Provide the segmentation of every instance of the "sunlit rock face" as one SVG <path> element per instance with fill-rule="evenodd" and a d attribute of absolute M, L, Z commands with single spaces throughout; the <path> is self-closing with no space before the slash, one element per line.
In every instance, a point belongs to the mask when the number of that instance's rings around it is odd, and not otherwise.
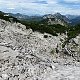
<path fill-rule="evenodd" d="M 76 38 L 73 38 L 69 40 L 69 41 L 65 46 L 65 48 L 64 48 L 68 55 L 72 56 L 74 59 L 80 62 L 80 35 L 76 36 Z"/>
<path fill-rule="evenodd" d="M 38 32 L 33 32 L 32 29 L 26 29 L 26 26 L 23 25 L 19 23 L 11 23 L 0 19 L 0 80 L 62 80 L 79 80 L 80 78 L 80 64 L 78 62 L 74 63 L 74 58 L 66 56 L 65 54 L 63 57 L 63 50 L 61 46 L 62 44 L 65 40 L 66 36 L 63 34 L 57 36 L 53 36 L 49 34 L 46 33 L 42 34 Z M 44 35 L 47 35 L 47 37 L 44 37 Z M 58 53 L 55 51 L 58 50 Z M 75 77 L 76 76 L 78 77 Z"/>

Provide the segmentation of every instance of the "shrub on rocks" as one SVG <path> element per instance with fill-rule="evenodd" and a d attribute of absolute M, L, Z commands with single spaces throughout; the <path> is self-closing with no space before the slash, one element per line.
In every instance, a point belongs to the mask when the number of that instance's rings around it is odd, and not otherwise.
<path fill-rule="evenodd" d="M 48 35 L 44 35 L 44 38 L 48 38 Z"/>

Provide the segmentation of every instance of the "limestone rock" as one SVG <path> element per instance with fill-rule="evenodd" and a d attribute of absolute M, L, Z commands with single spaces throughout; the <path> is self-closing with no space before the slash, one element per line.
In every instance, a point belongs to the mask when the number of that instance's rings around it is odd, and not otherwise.
<path fill-rule="evenodd" d="M 42 34 L 38 32 L 33 32 L 32 29 L 26 29 L 26 26 L 23 25 L 19 23 L 11 23 L 0 19 L 0 80 L 69 80 L 79 80 L 80 78 L 80 68 L 79 66 L 80 64 L 76 62 L 76 64 L 73 63 L 73 58 L 69 57 L 67 59 L 61 58 L 60 53 L 61 55 L 62 49 L 62 47 L 61 46 L 64 41 L 66 36 L 64 34 L 56 36 L 52 36 L 52 35 L 46 33 Z M 59 50 L 59 53 L 57 53 L 55 52 L 56 48 Z M 54 48 L 54 55 L 50 53 Z M 46 35 L 49 37 L 44 38 L 44 35 Z M 59 39 L 63 39 L 63 42 L 61 40 Z M 73 66 L 74 65 L 76 66 Z M 75 77 L 76 76 L 78 77 Z"/>

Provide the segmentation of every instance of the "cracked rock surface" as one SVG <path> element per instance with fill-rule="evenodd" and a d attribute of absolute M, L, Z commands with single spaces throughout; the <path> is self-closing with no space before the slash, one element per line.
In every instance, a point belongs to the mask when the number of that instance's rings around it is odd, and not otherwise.
<path fill-rule="evenodd" d="M 64 40 L 65 36 L 66 35 L 53 36 L 47 33 L 42 34 L 38 32 L 33 32 L 32 29 L 26 29 L 26 26 L 23 25 L 19 23 L 11 23 L 0 19 L 0 80 L 80 80 L 80 63 L 75 61 L 72 57 L 64 56 L 64 57 L 57 53 L 56 52 L 57 45 L 61 45 L 63 43 L 59 40 L 62 39 Z M 54 54 L 55 55 L 51 54 L 51 50 L 53 50 L 54 48 Z M 45 34 L 48 35 L 48 38 L 44 38 L 44 36 Z M 59 48 L 60 50 L 60 47 Z"/>

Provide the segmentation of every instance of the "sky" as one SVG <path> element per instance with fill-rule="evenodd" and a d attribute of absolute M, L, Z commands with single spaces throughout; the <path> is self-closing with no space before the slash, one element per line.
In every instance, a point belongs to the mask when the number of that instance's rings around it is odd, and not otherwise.
<path fill-rule="evenodd" d="M 80 15 L 80 0 L 0 0 L 0 11 L 2 11 L 10 13 L 18 13 L 30 15 L 40 15 L 49 14 L 53 14 L 58 12 L 62 14 L 69 14 L 76 15 Z"/>

